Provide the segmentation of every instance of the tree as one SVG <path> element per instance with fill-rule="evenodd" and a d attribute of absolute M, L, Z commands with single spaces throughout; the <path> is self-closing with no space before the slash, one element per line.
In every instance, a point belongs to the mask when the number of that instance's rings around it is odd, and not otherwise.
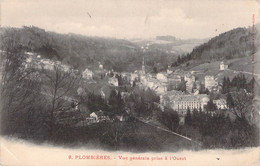
<path fill-rule="evenodd" d="M 116 114 L 121 114 L 125 111 L 124 110 L 125 105 L 120 92 L 119 90 L 118 92 L 114 89 L 113 89 L 110 94 L 110 96 L 108 100 L 109 100 L 109 103 L 111 111 L 112 112 Z"/>
<path fill-rule="evenodd" d="M 254 77 L 247 83 L 246 87 L 247 91 L 251 93 L 254 91 L 254 86 L 256 82 L 255 83 L 255 78 Z"/>
<path fill-rule="evenodd" d="M 176 89 L 176 90 L 185 92 L 186 90 L 186 82 L 183 77 L 182 79 L 181 77 L 181 82 L 180 83 Z"/>
<path fill-rule="evenodd" d="M 18 36 L 12 31 L 11 34 L 8 38 L 3 39 L 1 43 L 1 50 L 4 52 L 1 52 L 0 61 L 1 61 L 0 68 L 1 83 L 0 86 L 0 100 L 1 134 L 13 135 L 14 134 L 21 137 L 25 138 L 40 137 L 35 134 L 37 132 L 41 132 L 41 136 L 45 137 L 42 129 L 46 126 L 44 126 L 46 114 L 45 107 L 46 102 L 44 96 L 40 94 L 41 84 L 38 79 L 39 73 L 38 71 L 32 68 L 26 68 L 25 65 L 26 55 L 24 54 L 25 48 L 18 43 Z"/>
<path fill-rule="evenodd" d="M 213 99 L 210 99 L 205 107 L 206 111 L 210 112 L 218 110 L 217 109 L 216 103 L 215 105 L 212 100 Z"/>
<path fill-rule="evenodd" d="M 44 75 L 44 87 L 43 87 L 45 91 L 50 104 L 49 112 L 50 118 L 50 135 L 52 135 L 54 131 L 54 126 L 57 121 L 58 121 L 58 117 L 56 116 L 56 112 L 61 111 L 67 111 L 71 109 L 71 102 L 73 102 L 77 99 L 75 99 L 77 88 L 76 84 L 80 79 L 80 77 L 74 75 L 72 70 L 66 71 L 67 72 L 64 71 L 62 66 L 58 64 L 53 66 L 53 70 L 47 70 L 43 69 L 42 72 Z"/>
<path fill-rule="evenodd" d="M 252 105 L 253 103 L 253 98 L 252 94 L 249 94 L 244 91 L 246 90 L 242 90 L 241 88 L 241 90 L 237 92 L 234 92 L 230 95 L 232 95 L 234 106 L 229 110 L 239 119 L 246 119 L 246 116 L 252 113 L 253 109 Z"/>
<path fill-rule="evenodd" d="M 188 106 L 187 111 L 185 118 L 185 124 L 189 126 L 191 126 L 192 122 L 192 118 L 190 109 Z"/>
<path fill-rule="evenodd" d="M 136 81 L 134 79 L 132 87 L 135 87 L 136 85 Z"/>
<path fill-rule="evenodd" d="M 176 131 L 179 126 L 179 122 L 180 120 L 177 112 L 173 110 L 170 108 L 166 107 L 164 110 L 164 112 L 162 112 L 161 122 L 167 126 L 170 130 L 175 131 Z"/>
<path fill-rule="evenodd" d="M 231 109 L 234 107 L 234 102 L 232 97 L 230 93 L 228 93 L 227 96 L 226 100 L 227 106 L 230 110 Z"/>
<path fill-rule="evenodd" d="M 157 67 L 155 65 L 153 68 L 153 73 L 157 74 L 158 72 Z"/>

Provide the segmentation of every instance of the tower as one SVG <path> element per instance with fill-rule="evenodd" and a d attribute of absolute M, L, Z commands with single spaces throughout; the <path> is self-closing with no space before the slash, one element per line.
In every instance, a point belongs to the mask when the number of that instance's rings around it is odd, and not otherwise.
<path fill-rule="evenodd" d="M 142 73 L 145 74 L 145 65 L 144 58 L 143 56 L 142 67 Z"/>

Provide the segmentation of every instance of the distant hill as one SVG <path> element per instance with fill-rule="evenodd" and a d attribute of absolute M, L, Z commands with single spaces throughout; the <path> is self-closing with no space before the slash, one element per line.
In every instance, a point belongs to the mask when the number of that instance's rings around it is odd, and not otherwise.
<path fill-rule="evenodd" d="M 244 57 L 250 55 L 252 51 L 252 35 L 251 28 L 237 28 L 219 35 L 209 40 L 208 39 L 198 40 L 200 39 L 184 40 L 178 39 L 172 36 L 159 36 L 154 39 L 145 40 L 143 39 L 130 41 L 126 40 L 110 38 L 90 37 L 69 33 L 71 34 L 60 34 L 46 31 L 36 27 L 25 27 L 21 28 L 0 28 L 0 49 L 4 50 L 10 40 L 15 45 L 20 45 L 27 51 L 35 52 L 45 58 L 62 61 L 62 63 L 70 65 L 80 70 L 84 70 L 86 67 L 92 69 L 97 68 L 99 62 L 103 63 L 104 68 L 109 70 L 112 69 L 119 72 L 124 71 L 134 71 L 140 69 L 141 67 L 143 57 L 145 57 L 145 63 L 149 72 L 155 67 L 157 67 L 158 71 L 166 69 L 169 64 L 175 62 L 178 56 L 189 56 L 176 66 L 186 69 L 191 68 L 209 61 L 214 61 Z M 257 45 L 260 44 L 258 34 L 255 38 Z"/>
<path fill-rule="evenodd" d="M 156 40 L 162 40 L 169 41 L 173 41 L 177 40 L 177 38 L 173 36 L 168 35 L 166 36 L 156 36 Z"/>
<path fill-rule="evenodd" d="M 156 38 L 148 39 L 135 39 L 130 41 L 141 47 L 145 47 L 148 45 L 149 45 L 151 49 L 164 51 L 165 52 L 177 54 L 177 55 L 184 54 L 191 52 L 194 47 L 198 46 L 203 43 L 209 40 L 207 39 L 191 39 L 187 40 L 177 39 L 176 37 L 172 36 L 157 36 Z"/>

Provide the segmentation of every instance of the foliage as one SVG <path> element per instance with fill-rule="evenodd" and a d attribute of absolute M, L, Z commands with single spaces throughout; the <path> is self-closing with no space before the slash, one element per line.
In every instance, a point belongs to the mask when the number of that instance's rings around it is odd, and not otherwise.
<path fill-rule="evenodd" d="M 205 110 L 209 112 L 216 111 L 217 109 L 217 108 L 216 104 L 214 104 L 212 99 L 210 99 L 205 107 Z"/>
<path fill-rule="evenodd" d="M 185 125 L 180 127 L 179 130 L 180 133 L 188 136 L 195 140 L 202 142 L 204 148 L 235 148 L 251 146 L 259 146 L 259 135 L 258 127 L 254 124 L 250 124 L 246 119 L 242 118 L 237 118 L 232 122 L 228 116 L 226 116 L 222 113 L 211 115 L 204 112 L 194 110 L 191 119 L 191 123 L 185 123 Z"/>
<path fill-rule="evenodd" d="M 188 108 L 187 111 L 185 118 L 185 124 L 189 126 L 191 126 L 192 122 L 192 120 L 190 108 Z"/>
<path fill-rule="evenodd" d="M 208 62 L 214 60 L 223 60 L 244 57 L 250 55 L 252 55 L 252 47 L 251 43 L 252 39 L 252 28 L 250 27 L 248 28 L 237 28 L 223 33 L 215 37 L 214 37 L 207 42 L 200 45 L 194 48 L 191 53 L 186 54 L 188 55 L 179 56 L 176 61 L 172 62 L 172 67 L 175 67 L 190 61 L 194 60 L 198 60 L 200 62 L 198 63 L 203 63 Z M 259 37 L 255 39 L 255 40 L 259 41 Z M 255 31 L 256 35 L 259 31 Z"/>
<path fill-rule="evenodd" d="M 161 117 L 160 117 L 159 121 L 166 126 L 171 130 L 173 131 L 177 131 L 178 127 L 179 127 L 179 123 L 180 119 L 179 118 L 178 113 L 170 108 L 167 108 L 167 107 L 163 110 L 165 111 L 161 113 Z"/>

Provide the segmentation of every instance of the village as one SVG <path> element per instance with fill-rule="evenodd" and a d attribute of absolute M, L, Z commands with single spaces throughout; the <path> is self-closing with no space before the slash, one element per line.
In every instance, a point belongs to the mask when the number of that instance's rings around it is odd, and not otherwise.
<path fill-rule="evenodd" d="M 214 93 L 216 94 L 221 92 L 222 82 L 218 82 L 216 77 L 213 75 L 205 75 L 203 79 L 198 80 L 198 75 L 200 75 L 202 71 L 193 71 L 173 70 L 170 65 L 166 71 L 156 73 L 146 72 L 145 57 L 143 60 L 141 69 L 132 73 L 128 72 L 116 72 L 113 70 L 108 70 L 104 69 L 102 63 L 99 62 L 96 70 L 92 70 L 87 68 L 80 74 L 78 70 L 74 70 L 70 66 L 63 64 L 59 61 L 52 61 L 48 59 L 42 59 L 40 55 L 37 55 L 31 52 L 26 52 L 27 58 L 24 64 L 25 68 L 33 68 L 53 71 L 56 66 L 60 66 L 60 69 L 64 72 L 70 72 L 75 76 L 80 75 L 83 85 L 76 90 L 79 97 L 82 93 L 86 93 L 84 89 L 84 84 L 97 84 L 98 81 L 102 80 L 106 80 L 106 82 L 102 88 L 98 89 L 98 93 L 104 100 L 108 98 L 108 93 L 103 90 L 107 86 L 117 89 L 121 87 L 138 87 L 145 90 L 149 89 L 155 92 L 155 93 L 160 99 L 157 105 L 163 112 L 165 107 L 170 108 L 175 111 L 177 111 L 180 118 L 180 124 L 184 124 L 184 120 L 188 109 L 192 112 L 193 110 L 204 111 L 206 106 L 210 100 L 216 105 L 217 110 L 224 110 L 228 109 L 225 97 L 220 97 L 216 99 L 211 99 L 209 93 Z M 121 115 L 115 115 L 114 118 L 108 117 L 103 110 L 98 110 L 100 111 L 90 112 L 87 116 L 85 113 L 82 120 L 82 114 L 80 120 L 75 126 L 83 126 L 103 122 L 112 122 L 116 119 L 120 121 L 124 121 L 128 119 Z M 228 69 L 228 65 L 223 62 L 219 62 L 219 73 Z M 120 92 L 122 99 L 131 94 L 131 90 L 127 91 L 124 90 Z M 76 103 L 74 107 L 76 111 L 80 109 L 76 98 L 73 102 Z M 102 79 L 94 79 L 98 77 Z M 69 120 L 69 116 L 65 119 Z M 64 123 L 64 119 L 60 122 Z"/>

